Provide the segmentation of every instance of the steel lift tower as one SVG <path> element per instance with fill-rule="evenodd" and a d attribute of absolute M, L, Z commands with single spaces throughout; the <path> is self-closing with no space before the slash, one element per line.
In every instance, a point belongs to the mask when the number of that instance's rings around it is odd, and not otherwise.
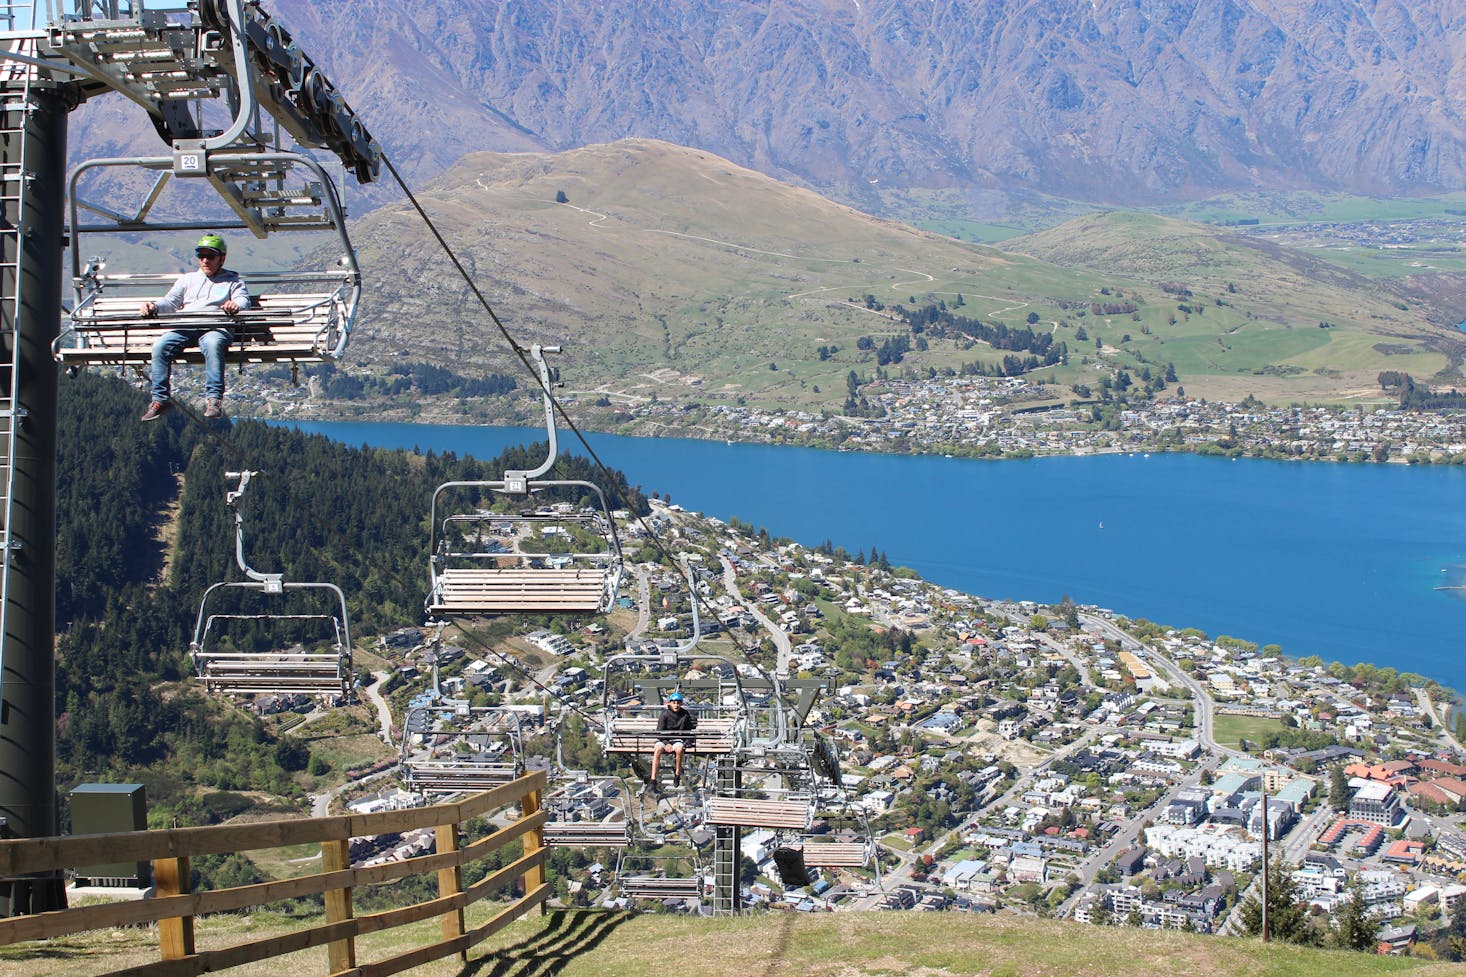
<path fill-rule="evenodd" d="M 326 149 L 363 183 L 376 177 L 382 152 L 341 95 L 285 29 L 253 0 L 32 0 L 0 3 L 0 837 L 39 837 L 59 833 L 55 780 L 55 476 L 58 370 L 52 351 L 61 324 L 68 114 L 83 101 L 117 91 L 142 107 L 168 149 L 165 157 L 103 161 L 107 164 L 134 164 L 156 174 L 153 191 L 133 214 L 92 206 L 117 231 L 237 227 L 263 238 L 272 231 L 322 224 L 299 211 L 320 204 L 320 186 L 301 192 L 286 186 L 288 158 L 298 147 Z M 153 204 L 169 179 L 208 181 L 234 215 L 233 221 L 162 222 L 149 219 Z M 0 878 L 0 915 L 49 911 L 65 905 L 61 878 Z"/>

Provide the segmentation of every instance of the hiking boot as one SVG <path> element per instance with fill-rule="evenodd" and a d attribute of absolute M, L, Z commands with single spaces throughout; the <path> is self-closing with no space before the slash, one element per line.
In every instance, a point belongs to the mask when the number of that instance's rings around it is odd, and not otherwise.
<path fill-rule="evenodd" d="M 139 420 L 147 422 L 158 419 L 171 408 L 170 402 L 164 402 L 152 401 Z"/>
<path fill-rule="evenodd" d="M 223 417 L 222 400 L 218 398 L 211 398 L 206 401 L 206 405 L 203 416 L 207 419 L 214 419 Z"/>

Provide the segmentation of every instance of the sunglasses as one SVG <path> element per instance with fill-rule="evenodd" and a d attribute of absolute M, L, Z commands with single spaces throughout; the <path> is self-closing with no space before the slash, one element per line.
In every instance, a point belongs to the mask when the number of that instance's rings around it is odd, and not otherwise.
<path fill-rule="evenodd" d="M 201 259 L 214 259 L 222 257 L 222 253 L 211 250 L 196 250 L 196 256 Z"/>

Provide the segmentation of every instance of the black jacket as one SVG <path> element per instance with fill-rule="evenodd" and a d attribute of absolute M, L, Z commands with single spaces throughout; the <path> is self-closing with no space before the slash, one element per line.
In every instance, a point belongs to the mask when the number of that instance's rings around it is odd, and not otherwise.
<path fill-rule="evenodd" d="M 665 706 L 659 717 L 657 727 L 657 732 L 692 732 L 696 727 L 696 720 L 692 713 L 685 706 L 679 710 L 675 711 Z"/>

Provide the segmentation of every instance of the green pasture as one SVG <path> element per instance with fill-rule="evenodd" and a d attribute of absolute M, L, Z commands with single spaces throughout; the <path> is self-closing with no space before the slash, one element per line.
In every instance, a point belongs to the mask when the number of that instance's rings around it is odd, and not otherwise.
<path fill-rule="evenodd" d="M 1255 745 L 1266 733 L 1277 732 L 1285 728 L 1280 720 L 1262 717 L 1218 714 L 1214 718 L 1213 732 L 1215 738 L 1220 744 L 1238 749 L 1241 740 L 1246 739 Z"/>

